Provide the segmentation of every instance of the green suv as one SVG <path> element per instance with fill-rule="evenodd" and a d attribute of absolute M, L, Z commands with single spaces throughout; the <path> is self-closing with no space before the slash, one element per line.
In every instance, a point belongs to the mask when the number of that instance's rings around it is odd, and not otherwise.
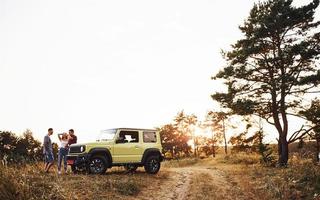
<path fill-rule="evenodd" d="M 70 146 L 67 158 L 67 163 L 71 166 L 73 173 L 82 172 L 86 172 L 94 174 L 101 174 L 105 173 L 107 169 L 116 166 L 124 166 L 129 171 L 134 171 L 139 167 L 144 167 L 147 173 L 156 174 L 160 169 L 161 162 L 163 159 L 162 149 L 160 135 L 157 130 L 128 128 L 118 128 L 116 129 L 110 129 L 102 131 L 97 141 L 92 143 L 78 144 L 74 144 Z"/>

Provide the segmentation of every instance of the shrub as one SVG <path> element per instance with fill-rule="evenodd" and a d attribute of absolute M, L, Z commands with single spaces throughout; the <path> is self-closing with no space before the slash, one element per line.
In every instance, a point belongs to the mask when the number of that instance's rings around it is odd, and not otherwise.
<path fill-rule="evenodd" d="M 130 181 L 126 182 L 120 182 L 116 183 L 115 187 L 116 187 L 117 192 L 118 192 L 123 195 L 129 196 L 136 195 L 140 192 L 139 186 L 134 182 L 133 181 Z"/>

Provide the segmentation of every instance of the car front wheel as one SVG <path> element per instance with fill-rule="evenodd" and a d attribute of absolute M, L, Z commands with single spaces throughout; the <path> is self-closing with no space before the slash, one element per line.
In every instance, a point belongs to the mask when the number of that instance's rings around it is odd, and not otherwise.
<path fill-rule="evenodd" d="M 89 172 L 89 173 L 94 174 L 104 174 L 106 172 L 107 168 L 107 160 L 102 156 L 93 156 L 90 160 L 88 168 Z"/>
<path fill-rule="evenodd" d="M 159 169 L 160 171 L 160 165 L 161 167 L 160 161 L 158 156 L 151 156 L 147 158 L 144 166 L 146 172 L 150 174 L 154 174 L 158 173 Z"/>
<path fill-rule="evenodd" d="M 74 174 L 83 173 L 87 172 L 86 171 L 86 168 L 84 167 L 80 167 L 73 165 L 72 164 L 71 169 Z"/>

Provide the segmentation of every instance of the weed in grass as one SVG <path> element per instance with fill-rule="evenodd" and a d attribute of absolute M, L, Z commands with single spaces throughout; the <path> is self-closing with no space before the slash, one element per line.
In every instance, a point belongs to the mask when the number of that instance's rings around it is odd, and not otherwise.
<path fill-rule="evenodd" d="M 130 196 L 137 195 L 140 191 L 139 187 L 136 183 L 132 181 L 127 181 L 129 182 L 117 182 L 115 186 L 116 187 L 116 191 L 120 193 L 122 195 Z"/>

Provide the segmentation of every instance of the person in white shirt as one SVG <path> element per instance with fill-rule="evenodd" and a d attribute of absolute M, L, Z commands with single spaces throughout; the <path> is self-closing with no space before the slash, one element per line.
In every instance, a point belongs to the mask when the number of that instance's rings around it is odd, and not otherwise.
<path fill-rule="evenodd" d="M 69 145 L 68 144 L 68 138 L 69 138 L 67 133 L 61 133 L 63 134 L 58 134 L 59 141 L 60 141 L 59 145 L 58 162 L 58 174 L 61 174 L 62 159 L 64 163 L 64 172 L 67 173 L 67 157 Z"/>

